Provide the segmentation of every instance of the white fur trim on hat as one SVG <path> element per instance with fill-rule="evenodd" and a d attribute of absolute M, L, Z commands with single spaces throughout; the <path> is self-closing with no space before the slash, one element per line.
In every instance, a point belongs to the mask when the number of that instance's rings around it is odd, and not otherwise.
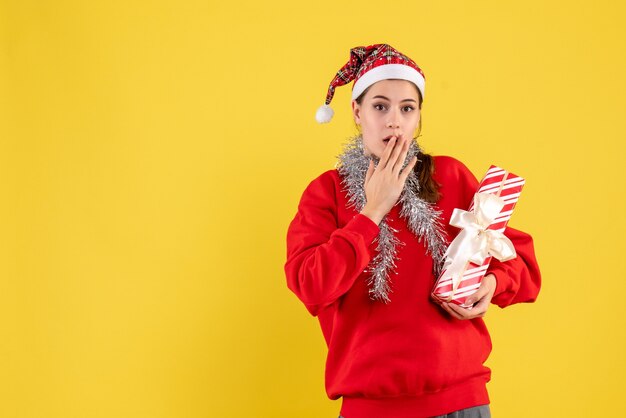
<path fill-rule="evenodd" d="M 365 89 L 375 83 L 382 80 L 389 79 L 401 79 L 413 82 L 417 86 L 420 91 L 422 96 L 422 100 L 424 99 L 425 79 L 418 71 L 408 65 L 400 64 L 385 64 L 374 68 L 362 75 L 354 84 L 352 92 L 352 101 L 362 94 Z"/>

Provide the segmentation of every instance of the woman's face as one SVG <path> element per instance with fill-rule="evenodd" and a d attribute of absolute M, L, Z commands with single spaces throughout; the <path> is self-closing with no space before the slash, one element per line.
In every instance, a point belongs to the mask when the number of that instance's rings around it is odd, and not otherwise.
<path fill-rule="evenodd" d="M 390 79 L 379 81 L 372 85 L 363 97 L 360 105 L 353 99 L 352 105 L 354 120 L 361 128 L 365 153 L 367 155 L 373 155 L 380 158 L 390 137 L 394 135 L 398 138 L 397 143 L 403 143 L 403 140 L 411 140 L 420 120 L 419 97 L 416 86 L 411 81 Z"/>

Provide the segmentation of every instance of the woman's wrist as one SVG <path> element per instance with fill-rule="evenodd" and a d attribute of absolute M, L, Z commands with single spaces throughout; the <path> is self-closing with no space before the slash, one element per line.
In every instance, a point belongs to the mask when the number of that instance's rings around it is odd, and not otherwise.
<path fill-rule="evenodd" d="M 377 211 L 371 209 L 366 206 L 362 209 L 360 213 L 365 216 L 366 216 L 378 225 L 379 225 L 382 220 L 385 214 L 381 214 Z"/>

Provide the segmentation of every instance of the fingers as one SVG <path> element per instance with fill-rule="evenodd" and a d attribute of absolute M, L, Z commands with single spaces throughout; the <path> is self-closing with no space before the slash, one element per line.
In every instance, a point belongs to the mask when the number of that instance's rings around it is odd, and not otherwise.
<path fill-rule="evenodd" d="M 476 315 L 481 317 L 485 316 L 487 309 L 489 305 L 489 300 L 487 297 L 483 297 L 473 306 L 472 311 L 474 311 Z"/>
<path fill-rule="evenodd" d="M 403 137 L 399 138 L 392 136 L 385 149 L 381 158 L 378 166 L 382 169 L 389 167 L 396 176 L 398 176 L 410 147 L 410 140 Z"/>
<path fill-rule="evenodd" d="M 488 291 L 485 287 L 481 285 L 476 291 L 476 292 L 467 298 L 465 302 L 466 305 L 472 305 L 483 298 L 488 292 Z"/>
<path fill-rule="evenodd" d="M 474 308 L 479 312 L 486 312 L 489 305 L 493 296 L 495 290 L 496 284 L 495 276 L 490 273 L 485 276 L 476 292 L 467 298 L 465 304 L 469 305 L 473 305 L 475 304 Z"/>
<path fill-rule="evenodd" d="M 365 184 L 367 184 L 372 175 L 374 171 L 374 164 L 373 160 L 370 160 L 367 172 L 366 173 Z"/>
<path fill-rule="evenodd" d="M 395 146 L 397 139 L 395 136 L 392 136 L 386 146 L 382 156 L 381 157 L 378 166 L 382 169 L 384 169 L 387 165 L 389 161 L 392 151 L 396 148 Z"/>
<path fill-rule="evenodd" d="M 405 139 L 403 138 L 401 143 L 403 147 L 396 147 L 399 148 L 397 155 L 395 152 L 392 155 L 393 166 L 393 170 L 394 174 L 398 175 L 406 159 L 407 154 L 409 149 L 410 141 L 409 139 Z M 395 161 L 394 159 L 395 156 Z"/>
<path fill-rule="evenodd" d="M 472 319 L 480 317 L 484 317 L 486 313 L 488 302 L 485 305 L 484 301 L 487 299 L 482 298 L 479 303 L 470 309 L 464 308 L 454 303 L 443 302 L 441 305 L 450 315 L 457 319 L 461 320 Z"/>
<path fill-rule="evenodd" d="M 366 194 L 371 207 L 382 213 L 387 213 L 399 201 L 398 196 L 401 194 L 407 178 L 412 171 L 417 161 L 416 157 L 411 159 L 404 170 L 401 171 L 401 165 L 406 159 L 407 154 L 410 148 L 410 139 L 408 140 L 393 136 L 387 144 L 377 165 L 371 160 L 366 172 L 364 183 L 367 188 Z"/>
<path fill-rule="evenodd" d="M 472 309 L 468 309 L 460 306 L 453 303 L 451 303 L 450 306 L 451 309 L 454 310 L 461 319 L 471 319 L 483 316 L 484 312 L 479 312 L 474 306 Z"/>
<path fill-rule="evenodd" d="M 448 303 L 446 302 L 442 302 L 440 305 L 445 311 L 453 317 L 457 319 L 463 319 L 457 313 L 450 308 Z"/>
<path fill-rule="evenodd" d="M 404 159 L 399 159 L 404 155 L 405 147 L 408 151 L 407 145 L 407 141 L 403 138 L 398 139 L 396 144 L 389 159 L 388 164 L 392 170 L 392 171 L 397 177 L 399 170 L 399 166 L 400 168 Z"/>
<path fill-rule="evenodd" d="M 417 156 L 414 156 L 409 163 L 402 172 L 400 176 L 400 178 L 403 184 L 405 182 L 408 176 L 413 170 L 417 161 Z"/>

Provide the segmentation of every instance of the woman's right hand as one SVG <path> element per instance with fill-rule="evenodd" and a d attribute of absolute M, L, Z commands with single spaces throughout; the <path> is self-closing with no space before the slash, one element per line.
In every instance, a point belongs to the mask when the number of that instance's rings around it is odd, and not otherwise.
<path fill-rule="evenodd" d="M 408 152 L 411 138 L 402 138 L 397 142 L 397 137 L 393 136 L 390 139 L 385 148 L 377 166 L 371 161 L 366 174 L 365 185 L 366 203 L 361 213 L 371 219 L 378 225 L 383 218 L 397 202 L 402 191 L 406 180 L 409 174 L 413 169 L 417 161 L 417 156 L 413 157 L 404 170 L 401 170 L 404 161 Z"/>

